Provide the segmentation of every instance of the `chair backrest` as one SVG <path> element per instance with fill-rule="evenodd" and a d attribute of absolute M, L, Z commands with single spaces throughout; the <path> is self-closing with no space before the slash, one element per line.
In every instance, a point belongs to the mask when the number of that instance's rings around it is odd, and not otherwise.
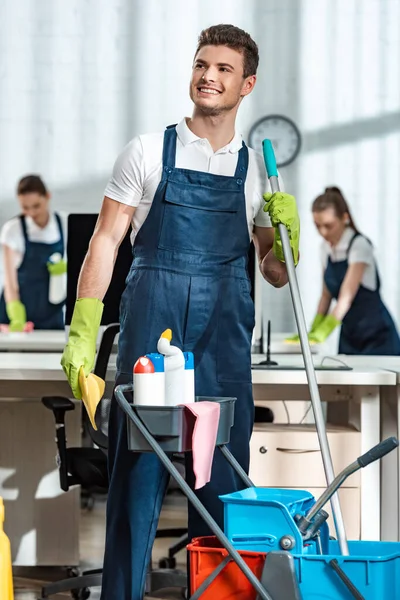
<path fill-rule="evenodd" d="M 108 447 L 108 426 L 109 414 L 111 403 L 111 398 L 103 397 L 97 409 L 95 419 L 97 427 L 97 432 L 92 426 L 85 410 L 84 413 L 84 426 L 95 445 L 102 449 L 103 451 L 107 451 Z M 105 380 L 110 357 L 114 344 L 115 339 L 119 332 L 120 328 L 119 323 L 115 323 L 107 326 L 104 330 L 97 355 L 94 371 L 95 374 Z"/>

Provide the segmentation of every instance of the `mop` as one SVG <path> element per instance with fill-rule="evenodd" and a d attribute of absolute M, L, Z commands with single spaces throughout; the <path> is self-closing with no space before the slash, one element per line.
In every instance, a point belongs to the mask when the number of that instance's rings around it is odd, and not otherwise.
<path fill-rule="evenodd" d="M 279 224 L 279 228 L 287 271 L 291 295 L 304 361 L 314 416 L 326 479 L 328 486 L 334 481 L 335 477 L 322 408 L 307 332 L 306 324 L 296 275 L 294 262 L 287 230 L 283 224 Z M 274 152 L 271 140 L 265 139 L 262 143 L 265 166 L 273 193 L 280 191 L 279 185 L 278 174 Z M 341 554 L 345 556 L 349 554 L 344 522 L 338 496 L 336 492 L 331 499 L 332 510 Z"/>

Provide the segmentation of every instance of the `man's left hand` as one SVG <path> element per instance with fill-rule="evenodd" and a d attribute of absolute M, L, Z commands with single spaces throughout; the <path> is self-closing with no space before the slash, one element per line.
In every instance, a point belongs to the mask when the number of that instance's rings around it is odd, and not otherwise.
<path fill-rule="evenodd" d="M 277 192 L 273 193 L 267 193 L 262 196 L 266 203 L 263 209 L 266 212 L 268 212 L 273 226 L 275 230 L 273 249 L 274 255 L 282 262 L 284 262 L 284 255 L 282 246 L 282 242 L 279 231 L 279 224 L 283 224 L 287 228 L 289 240 L 293 255 L 295 265 L 298 265 L 299 255 L 300 229 L 300 222 L 295 197 L 289 194 L 282 192 Z"/>

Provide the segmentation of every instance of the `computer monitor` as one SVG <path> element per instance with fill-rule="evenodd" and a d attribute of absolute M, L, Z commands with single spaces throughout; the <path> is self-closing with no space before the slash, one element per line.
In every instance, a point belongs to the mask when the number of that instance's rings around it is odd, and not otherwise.
<path fill-rule="evenodd" d="M 67 294 L 65 324 L 68 328 L 70 324 L 76 299 L 77 284 L 79 275 L 97 219 L 98 214 L 69 214 L 68 219 L 67 264 Z M 104 309 L 101 322 L 103 326 L 119 321 L 119 309 L 121 296 L 125 288 L 125 281 L 132 262 L 132 246 L 130 240 L 130 227 L 120 246 L 109 288 L 104 298 Z"/>

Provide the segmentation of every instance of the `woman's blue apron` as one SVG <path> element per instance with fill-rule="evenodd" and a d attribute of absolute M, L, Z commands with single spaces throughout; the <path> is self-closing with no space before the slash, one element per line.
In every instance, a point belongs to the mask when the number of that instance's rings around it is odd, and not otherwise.
<path fill-rule="evenodd" d="M 60 216 L 55 213 L 60 235 L 59 241 L 53 243 L 33 242 L 29 240 L 25 218 L 21 214 L 20 219 L 25 245 L 25 250 L 22 262 L 17 272 L 20 298 L 26 309 L 27 320 L 34 322 L 34 328 L 38 330 L 49 330 L 64 329 L 63 307 L 65 302 L 56 305 L 49 303 L 49 287 L 50 277 L 47 266 L 50 256 L 55 253 L 64 254 L 64 238 Z M 0 302 L 0 323 L 8 324 L 9 320 L 6 311 L 6 306 L 3 292 Z"/>
<path fill-rule="evenodd" d="M 400 340 L 394 322 L 380 296 L 380 281 L 378 271 L 376 269 L 377 281 L 377 289 L 372 292 L 361 284 L 349 310 L 343 320 L 339 343 L 339 353 L 348 354 L 371 355 L 400 355 Z M 329 257 L 328 264 L 324 276 L 325 283 L 333 298 L 337 299 L 348 268 L 348 256 L 353 242 L 359 234 L 355 233 L 348 247 L 346 260 L 335 262 Z"/>
<path fill-rule="evenodd" d="M 231 432 L 230 449 L 245 470 L 249 468 L 249 445 L 254 418 L 251 378 L 251 341 L 254 324 L 254 308 L 247 269 L 249 238 L 244 190 L 248 164 L 248 149 L 244 144 L 239 152 L 236 171 L 233 177 L 218 175 L 175 167 L 176 141 L 177 136 L 175 126 L 167 127 L 164 138 L 162 178 L 155 195 L 149 215 L 137 235 L 133 250 L 134 257 L 121 303 L 119 349 L 117 368 L 117 382 L 131 382 L 133 366 L 139 356 L 155 351 L 160 334 L 168 327 L 173 331 L 172 343 L 183 350 L 195 353 L 196 395 L 236 397 L 235 422 Z M 166 472 L 155 455 L 130 453 L 127 449 L 125 418 L 114 399 L 110 418 L 109 443 L 110 486 L 107 513 L 107 540 L 104 566 L 102 599 L 111 600 L 138 600 L 142 598 L 146 566 L 149 561 L 161 507 L 168 480 Z M 198 496 L 221 526 L 223 522 L 223 507 L 218 495 L 242 489 L 242 485 L 218 450 L 214 458 L 211 482 L 198 491 Z M 209 530 L 195 510 L 189 507 L 189 537 L 209 534 Z M 186 475 L 193 488 L 194 479 L 191 464 L 191 456 L 187 456 Z"/>

